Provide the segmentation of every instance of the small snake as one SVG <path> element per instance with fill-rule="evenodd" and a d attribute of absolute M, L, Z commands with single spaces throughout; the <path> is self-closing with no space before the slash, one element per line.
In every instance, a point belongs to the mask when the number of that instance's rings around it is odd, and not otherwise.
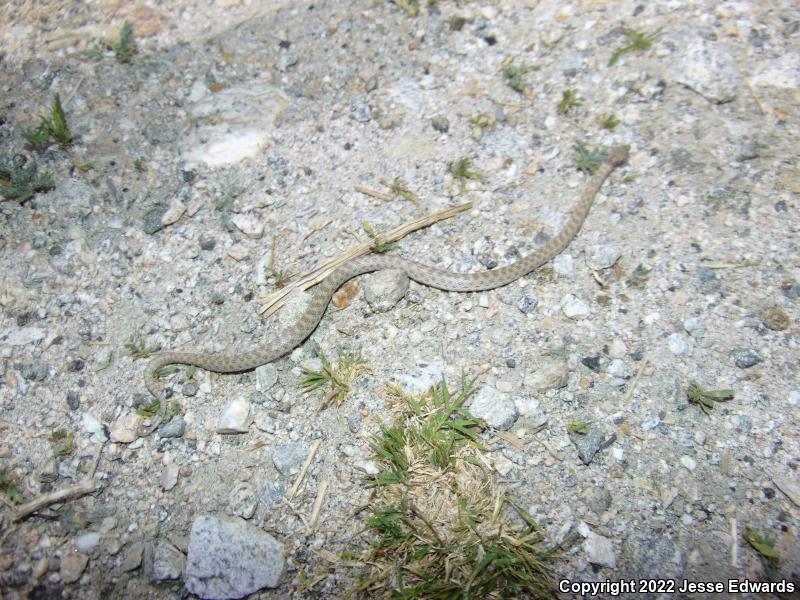
<path fill-rule="evenodd" d="M 146 385 L 153 396 L 163 402 L 164 396 L 159 389 L 157 374 L 164 366 L 175 364 L 193 365 L 213 372 L 232 373 L 247 371 L 275 360 L 289 353 L 312 333 L 320 321 L 334 292 L 346 281 L 361 274 L 386 269 L 399 269 L 411 279 L 425 285 L 447 291 L 466 292 L 487 290 L 507 285 L 542 265 L 565 249 L 579 231 L 602 184 L 612 171 L 627 161 L 629 146 L 618 146 L 611 149 L 603 163 L 598 167 L 565 225 L 547 244 L 507 266 L 481 272 L 464 274 L 446 271 L 397 256 L 373 254 L 358 257 L 337 269 L 316 286 L 309 304 L 296 323 L 279 337 L 253 350 L 237 353 L 208 353 L 165 351 L 154 356 L 147 368 Z"/>

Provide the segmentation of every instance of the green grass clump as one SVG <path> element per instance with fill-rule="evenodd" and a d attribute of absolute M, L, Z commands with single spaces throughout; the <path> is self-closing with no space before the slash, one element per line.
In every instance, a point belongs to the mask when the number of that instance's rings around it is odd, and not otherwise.
<path fill-rule="evenodd" d="M 0 194 L 4 199 L 15 200 L 21 203 L 32 197 L 37 192 L 50 189 L 54 186 L 51 179 L 48 175 L 38 173 L 35 159 L 27 159 L 24 155 L 18 154 L 9 159 L 0 155 Z"/>
<path fill-rule="evenodd" d="M 605 115 L 599 119 L 599 124 L 605 129 L 614 131 L 613 130 L 620 124 L 620 120 L 613 114 Z"/>
<path fill-rule="evenodd" d="M 581 141 L 577 139 L 576 146 L 578 153 L 575 161 L 578 169 L 588 174 L 593 174 L 607 158 L 606 153 L 600 149 L 590 149 Z"/>
<path fill-rule="evenodd" d="M 301 381 L 301 386 L 305 392 L 310 392 L 328 385 L 328 390 L 325 394 L 320 404 L 320 410 L 334 400 L 338 407 L 343 403 L 349 392 L 352 381 L 358 376 L 369 370 L 369 368 L 361 357 L 339 352 L 338 366 L 334 367 L 321 351 L 319 357 L 323 367 L 319 370 L 315 370 L 304 368 L 305 378 Z"/>
<path fill-rule="evenodd" d="M 69 147 L 74 139 L 68 126 L 59 95 L 57 93 L 52 100 L 50 115 L 40 117 L 40 122 L 35 128 L 21 132 L 23 136 L 36 151 L 43 151 L 52 141 L 58 144 L 63 148 Z"/>
<path fill-rule="evenodd" d="M 649 34 L 637 31 L 633 29 L 627 29 L 625 33 L 628 39 L 628 43 L 624 46 L 616 50 L 611 56 L 608 62 L 609 67 L 615 65 L 624 54 L 634 51 L 638 51 L 650 49 L 655 38 L 660 32 L 660 28 Z"/>
<path fill-rule="evenodd" d="M 121 63 L 125 63 L 129 62 L 136 50 L 132 24 L 128 21 L 125 21 L 121 28 L 118 41 L 110 43 L 110 48 L 114 51 L 116 60 Z"/>
<path fill-rule="evenodd" d="M 368 220 L 363 220 L 362 227 L 364 231 L 373 242 L 372 251 L 379 254 L 385 253 L 391 249 L 392 245 L 391 243 L 380 239 L 373 226 Z"/>
<path fill-rule="evenodd" d="M 582 104 L 582 100 L 578 96 L 577 92 L 573 89 L 567 89 L 562 92 L 562 98 L 558 104 L 557 109 L 560 114 L 566 115 L 574 108 L 576 108 Z"/>
<path fill-rule="evenodd" d="M 12 504 L 17 505 L 24 502 L 24 495 L 20 489 L 18 480 L 8 473 L 5 468 L 0 469 L 0 495 L 7 501 Z"/>
<path fill-rule="evenodd" d="M 484 178 L 480 172 L 471 170 L 471 160 L 467 157 L 463 157 L 450 163 L 448 167 L 450 172 L 455 178 L 463 181 L 467 179 L 483 182 Z"/>
<path fill-rule="evenodd" d="M 481 455 L 485 450 L 477 439 L 483 424 L 463 407 L 471 391 L 471 384 L 462 379 L 461 391 L 452 396 L 444 382 L 421 395 L 408 396 L 396 388 L 390 390 L 396 404 L 397 415 L 391 424 L 381 426 L 381 432 L 372 440 L 372 447 L 382 472 L 370 478 L 375 488 L 366 516 L 369 548 L 358 557 L 367 567 L 356 587 L 349 592 L 348 597 L 383 598 L 481 599 L 486 598 L 552 598 L 554 586 L 547 564 L 555 554 L 542 548 L 542 537 L 536 524 L 528 514 L 509 499 L 503 486 L 497 484 Z"/>
<path fill-rule="evenodd" d="M 136 358 L 146 358 L 162 349 L 159 343 L 151 347 L 147 347 L 143 339 L 139 335 L 134 335 L 124 345 L 124 347 L 131 357 Z"/>
<path fill-rule="evenodd" d="M 733 399 L 735 395 L 734 391 L 730 389 L 709 390 L 702 388 L 696 381 L 691 381 L 687 388 L 687 396 L 690 403 L 696 404 L 702 409 L 705 414 L 709 414 L 717 402 L 725 401 Z"/>

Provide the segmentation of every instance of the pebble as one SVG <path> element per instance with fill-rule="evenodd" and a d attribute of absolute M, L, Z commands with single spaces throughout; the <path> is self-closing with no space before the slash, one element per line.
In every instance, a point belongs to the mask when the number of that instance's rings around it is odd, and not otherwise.
<path fill-rule="evenodd" d="M 566 278 L 571 278 L 574 273 L 574 260 L 571 254 L 566 253 L 562 253 L 553 258 L 553 270 L 560 276 Z"/>
<path fill-rule="evenodd" d="M 109 427 L 111 442 L 128 444 L 134 442 L 138 437 L 138 431 L 143 419 L 140 415 L 134 414 L 128 414 L 120 417 Z"/>
<path fill-rule="evenodd" d="M 67 584 L 76 582 L 82 575 L 87 565 L 89 560 L 88 556 L 79 552 L 70 552 L 61 558 L 59 572 L 62 583 Z"/>
<path fill-rule="evenodd" d="M 483 419 L 490 427 L 501 430 L 507 430 L 512 426 L 518 417 L 518 413 L 514 402 L 507 395 L 500 392 L 492 386 L 486 385 L 479 389 L 477 393 L 473 396 L 470 406 L 470 412 L 476 417 Z"/>
<path fill-rule="evenodd" d="M 364 298 L 375 313 L 384 313 L 392 310 L 405 295 L 409 288 L 410 280 L 403 270 L 387 269 L 369 275 L 364 286 Z"/>
<path fill-rule="evenodd" d="M 24 346 L 35 343 L 45 338 L 45 331 L 36 327 L 23 327 L 21 328 L 13 328 L 6 331 L 4 335 L 4 343 L 10 346 Z"/>
<path fill-rule="evenodd" d="M 605 444 L 606 440 L 605 431 L 597 425 L 591 424 L 587 427 L 587 433 L 583 434 L 569 433 L 570 439 L 577 449 L 579 458 L 586 465 L 590 464 L 597 453 Z"/>
<path fill-rule="evenodd" d="M 161 216 L 161 226 L 167 226 L 173 224 L 179 220 L 182 217 L 186 210 L 186 205 L 178 199 L 174 199 L 170 203 L 165 212 Z"/>
<path fill-rule="evenodd" d="M 689 456 L 685 455 L 680 457 L 680 462 L 688 471 L 694 471 L 697 466 L 697 464 L 695 460 Z"/>
<path fill-rule="evenodd" d="M 256 385 L 256 390 L 260 392 L 265 392 L 277 383 L 278 377 L 277 366 L 273 363 L 269 363 L 264 365 L 260 366 L 255 369 Z"/>
<path fill-rule="evenodd" d="M 621 250 L 618 246 L 610 245 L 593 245 L 587 248 L 586 255 L 586 262 L 588 267 L 592 270 L 602 270 L 612 267 L 619 259 L 621 255 Z"/>
<path fill-rule="evenodd" d="M 791 322 L 787 314 L 780 307 L 768 307 L 763 310 L 761 314 L 762 321 L 767 328 L 774 331 L 782 331 L 787 329 Z"/>
<path fill-rule="evenodd" d="M 583 548 L 589 562 L 602 567 L 607 567 L 612 569 L 616 567 L 616 554 L 614 550 L 613 543 L 607 538 L 590 531 L 586 536 L 584 541 Z"/>
<path fill-rule="evenodd" d="M 155 545 L 153 552 L 153 560 L 151 574 L 151 580 L 155 582 L 172 581 L 180 579 L 183 575 L 186 563 L 186 559 L 183 553 L 172 544 L 164 540 L 158 540 Z"/>
<path fill-rule="evenodd" d="M 176 415 L 167 423 L 161 425 L 158 429 L 158 434 L 163 438 L 179 438 L 184 435 L 186 427 L 185 419 L 180 415 Z"/>
<path fill-rule="evenodd" d="M 229 403 L 222 412 L 219 417 L 216 424 L 215 431 L 220 434 L 232 434 L 247 433 L 249 430 L 251 411 L 251 406 L 249 402 L 242 397 L 238 397 Z"/>
<path fill-rule="evenodd" d="M 446 117 L 442 116 L 436 116 L 431 120 L 431 124 L 434 130 L 443 133 L 448 133 L 450 125 L 449 121 Z"/>
<path fill-rule="evenodd" d="M 736 366 L 742 369 L 750 368 L 761 362 L 761 357 L 753 350 L 749 348 L 737 348 L 730 352 Z"/>
<path fill-rule="evenodd" d="M 96 532 L 87 532 L 75 538 L 74 545 L 75 548 L 78 552 L 88 554 L 97 547 L 100 540 L 100 534 Z"/>
<path fill-rule="evenodd" d="M 691 356 L 693 352 L 693 344 L 690 338 L 680 333 L 673 333 L 668 336 L 667 343 L 669 350 L 676 356 Z"/>
<path fill-rule="evenodd" d="M 551 360 L 542 364 L 535 372 L 525 375 L 523 382 L 525 386 L 535 392 L 543 392 L 552 389 L 564 388 L 568 384 L 569 368 L 565 361 Z"/>
<path fill-rule="evenodd" d="M 204 599 L 240 598 L 265 588 L 275 588 L 280 584 L 285 574 L 284 546 L 268 533 L 237 518 L 223 519 L 209 515 L 197 517 L 192 525 L 189 541 L 186 568 L 185 586 L 189 593 Z"/>
<path fill-rule="evenodd" d="M 307 458 L 309 450 L 304 444 L 298 443 L 290 443 L 274 447 L 272 454 L 272 461 L 277 470 L 283 475 L 288 477 L 297 474 Z"/>
<path fill-rule="evenodd" d="M 622 359 L 626 356 L 628 349 L 626 345 L 623 341 L 619 339 L 615 339 L 609 344 L 608 351 L 609 357 L 617 359 Z"/>
<path fill-rule="evenodd" d="M 123 572 L 127 572 L 132 571 L 140 567 L 142 563 L 144 548 L 144 543 L 139 541 L 128 543 L 125 547 L 120 564 L 120 567 Z"/>
<path fill-rule="evenodd" d="M 517 305 L 518 309 L 524 314 L 528 314 L 534 311 L 538 305 L 539 301 L 533 294 L 525 293 L 520 299 Z"/>
<path fill-rule="evenodd" d="M 258 502 L 255 485 L 247 481 L 239 482 L 233 487 L 228 496 L 228 501 L 226 511 L 229 515 L 240 517 L 244 519 L 250 519 L 254 516 Z"/>
<path fill-rule="evenodd" d="M 264 221 L 253 215 L 247 214 L 236 214 L 231 217 L 231 222 L 243 233 L 248 237 L 252 239 L 260 239 L 263 235 L 265 227 Z"/>
<path fill-rule="evenodd" d="M 572 294 L 566 294 L 562 300 L 562 310 L 566 317 L 573 319 L 579 319 L 587 317 L 590 313 L 589 306 Z"/>
<path fill-rule="evenodd" d="M 674 34 L 672 41 L 680 51 L 672 62 L 674 79 L 714 103 L 719 104 L 730 102 L 736 97 L 740 81 L 740 75 L 737 65 L 737 61 L 726 43 L 707 40 L 700 30 L 692 30 Z"/>
<path fill-rule="evenodd" d="M 160 479 L 161 487 L 166 491 L 173 489 L 176 485 L 178 481 L 179 465 L 171 463 L 163 467 Z"/>
<path fill-rule="evenodd" d="M 104 443 L 109 440 L 106 435 L 106 431 L 101 422 L 96 417 L 85 411 L 81 416 L 81 422 L 84 429 L 91 437 L 91 441 L 94 443 Z"/>

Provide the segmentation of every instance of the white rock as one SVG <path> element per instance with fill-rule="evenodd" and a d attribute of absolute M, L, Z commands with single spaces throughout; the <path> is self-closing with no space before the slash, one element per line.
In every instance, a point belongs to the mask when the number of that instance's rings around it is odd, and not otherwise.
<path fill-rule="evenodd" d="M 27 345 L 39 341 L 45 337 L 45 333 L 42 329 L 35 327 L 23 327 L 21 328 L 13 328 L 7 331 L 5 335 L 5 344 L 12 346 L 18 346 Z"/>
<path fill-rule="evenodd" d="M 231 220 L 235 226 L 247 236 L 253 239 L 260 239 L 263 235 L 265 226 L 263 221 L 252 215 L 246 214 L 236 214 L 231 217 Z"/>
<path fill-rule="evenodd" d="M 101 422 L 95 417 L 88 412 L 84 412 L 81 419 L 83 428 L 91 437 L 91 441 L 95 443 L 103 443 L 107 441 L 107 437 Z"/>
<path fill-rule="evenodd" d="M 589 306 L 572 294 L 566 294 L 562 301 L 562 310 L 567 317 L 573 319 L 578 319 L 587 317 L 590 313 Z"/>
<path fill-rule="evenodd" d="M 586 262 L 588 267 L 593 270 L 600 270 L 609 268 L 615 264 L 621 255 L 621 249 L 613 245 L 592 245 L 587 249 L 586 256 Z"/>
<path fill-rule="evenodd" d="M 688 471 L 694 471 L 697 465 L 696 461 L 688 455 L 684 455 L 680 457 L 680 462 Z"/>
<path fill-rule="evenodd" d="M 667 345 L 672 353 L 677 356 L 691 356 L 693 349 L 693 345 L 691 339 L 680 333 L 672 333 L 667 340 Z"/>
<path fill-rule="evenodd" d="M 177 464 L 172 463 L 164 466 L 162 470 L 160 482 L 163 489 L 168 491 L 174 488 L 178 481 L 179 467 Z"/>
<path fill-rule="evenodd" d="M 77 551 L 83 553 L 89 553 L 98 545 L 100 538 L 100 534 L 96 532 L 87 532 L 75 538 L 74 546 Z"/>
<path fill-rule="evenodd" d="M 562 253 L 553 258 L 553 267 L 555 272 L 562 277 L 571 277 L 574 272 L 574 260 L 571 254 L 566 253 Z"/>
<path fill-rule="evenodd" d="M 246 433 L 249 431 L 251 408 L 251 404 L 242 397 L 235 399 L 228 404 L 221 414 L 217 422 L 215 430 L 217 433 L 224 434 Z"/>
<path fill-rule="evenodd" d="M 605 537 L 589 531 L 584 541 L 583 547 L 589 562 L 595 565 L 611 568 L 615 568 L 616 564 L 616 555 L 611 541 Z"/>
<path fill-rule="evenodd" d="M 609 356 L 612 358 L 623 359 L 626 355 L 628 350 L 626 345 L 623 341 L 619 339 L 614 339 L 609 346 Z"/>
<path fill-rule="evenodd" d="M 178 199 L 173 199 L 170 203 L 168 208 L 161 218 L 162 225 L 169 225 L 177 222 L 186 211 L 186 205 Z"/>
<path fill-rule="evenodd" d="M 470 407 L 470 412 L 475 416 L 482 419 L 491 427 L 502 430 L 509 429 L 516 420 L 518 415 L 516 407 L 514 403 L 507 395 L 503 394 L 491 386 L 483 386 L 473 398 Z"/>
<path fill-rule="evenodd" d="M 128 414 L 120 417 L 109 427 L 111 442 L 128 444 L 134 441 L 138 438 L 138 429 L 143 419 L 142 417 L 136 414 Z"/>
<path fill-rule="evenodd" d="M 242 244 L 233 244 L 227 251 L 228 256 L 232 258 L 237 261 L 243 260 L 249 256 L 249 253 L 246 247 Z"/>

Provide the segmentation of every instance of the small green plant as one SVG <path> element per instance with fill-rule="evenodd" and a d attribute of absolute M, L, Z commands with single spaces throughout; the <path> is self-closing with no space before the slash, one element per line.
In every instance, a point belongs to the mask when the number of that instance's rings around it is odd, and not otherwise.
<path fill-rule="evenodd" d="M 662 27 L 649 34 L 645 34 L 633 29 L 628 29 L 625 31 L 628 41 L 626 45 L 616 50 L 611 56 L 608 62 L 609 67 L 615 65 L 624 54 L 634 51 L 651 49 L 654 38 L 660 33 Z"/>
<path fill-rule="evenodd" d="M 337 366 L 334 368 L 322 352 L 318 355 L 323 367 L 320 371 L 304 368 L 305 377 L 301 382 L 301 386 L 307 393 L 326 386 L 330 387 L 323 397 L 320 405 L 320 409 L 325 407 L 334 400 L 338 407 L 344 402 L 350 390 L 350 385 L 356 377 L 369 370 L 364 360 L 359 357 L 340 352 Z"/>
<path fill-rule="evenodd" d="M 150 419 L 161 413 L 162 408 L 161 403 L 158 399 L 153 399 L 149 405 L 142 407 L 136 409 L 135 413 L 143 418 Z M 175 401 L 168 403 L 161 418 L 162 422 L 168 422 L 176 415 L 180 413 L 180 405 Z"/>
<path fill-rule="evenodd" d="M 54 456 L 59 457 L 63 457 L 71 455 L 74 450 L 74 433 L 70 431 L 68 432 L 63 429 L 58 429 L 52 433 L 50 439 L 56 444 L 53 449 Z"/>
<path fill-rule="evenodd" d="M 410 17 L 415 17 L 419 14 L 420 8 L 419 0 L 396 0 L 396 4 Z"/>
<path fill-rule="evenodd" d="M 444 382 L 423 394 L 411 396 L 396 388 L 389 388 L 397 413 L 390 425 L 381 425 L 381 432 L 373 438 L 371 445 L 381 472 L 368 479 L 375 487 L 365 520 L 368 530 L 368 550 L 354 555 L 367 571 L 347 596 L 393 598 L 552 598 L 553 581 L 547 564 L 555 555 L 541 547 L 542 537 L 534 520 L 511 500 L 485 467 L 484 449 L 477 439 L 483 424 L 463 407 L 473 385 L 462 377 L 460 392 L 452 395 Z"/>
<path fill-rule="evenodd" d="M 161 350 L 160 343 L 150 347 L 146 346 L 144 341 L 139 335 L 133 335 L 123 346 L 132 358 L 145 358 Z"/>
<path fill-rule="evenodd" d="M 129 21 L 125 21 L 121 28 L 118 41 L 110 43 L 110 48 L 114 51 L 116 60 L 122 63 L 129 62 L 136 50 L 133 32 L 133 26 Z"/>
<path fill-rule="evenodd" d="M 399 177 L 395 177 L 391 183 L 381 179 L 382 184 L 389 188 L 391 194 L 404 200 L 419 204 L 419 198 L 408 188 L 406 183 Z"/>
<path fill-rule="evenodd" d="M 696 404 L 702 409 L 705 414 L 709 414 L 717 402 L 732 400 L 735 396 L 734 390 L 729 389 L 709 390 L 702 388 L 696 381 L 691 381 L 687 388 L 687 396 L 690 403 Z"/>
<path fill-rule="evenodd" d="M 133 164 L 134 170 L 139 173 L 144 173 L 146 170 L 145 162 L 141 159 L 136 159 Z"/>
<path fill-rule="evenodd" d="M 635 268 L 628 279 L 628 283 L 630 286 L 640 288 L 644 286 L 647 281 L 649 275 L 652 271 L 652 268 L 644 266 L 640 263 Z"/>
<path fill-rule="evenodd" d="M 770 560 L 777 561 L 781 558 L 778 552 L 775 548 L 775 541 L 761 534 L 753 528 L 746 526 L 744 535 L 745 539 L 751 547 L 759 553 L 763 558 Z"/>
<path fill-rule="evenodd" d="M 575 419 L 568 424 L 567 428 L 567 432 L 573 434 L 584 435 L 588 433 L 587 424 L 583 421 L 579 419 Z"/>
<path fill-rule="evenodd" d="M 61 104 L 59 95 L 57 93 L 52 100 L 50 116 L 41 116 L 39 124 L 34 129 L 22 131 L 23 136 L 31 145 L 35 150 L 41 151 L 47 147 L 52 140 L 57 143 L 63 148 L 69 147 L 73 140 L 73 136 L 67 124 L 65 115 Z"/>
<path fill-rule="evenodd" d="M 572 109 L 581 105 L 582 101 L 578 96 L 577 92 L 573 89 L 567 89 L 562 92 L 562 98 L 558 104 L 557 109 L 560 114 L 567 115 Z"/>
<path fill-rule="evenodd" d="M 512 89 L 527 96 L 531 95 L 531 90 L 528 83 L 525 81 L 524 76 L 531 68 L 521 67 L 510 63 L 503 66 L 503 75 L 507 85 Z"/>
<path fill-rule="evenodd" d="M 608 114 L 600 118 L 599 122 L 601 126 L 605 129 L 614 131 L 613 130 L 619 125 L 620 121 L 614 114 Z"/>
<path fill-rule="evenodd" d="M 368 236 L 373 242 L 372 251 L 379 254 L 384 253 L 391 249 L 392 245 L 390 242 L 380 240 L 371 223 L 365 220 L 362 224 L 362 228 Z"/>
<path fill-rule="evenodd" d="M 455 161 L 449 163 L 449 171 L 455 178 L 463 181 L 468 179 L 482 182 L 484 179 L 482 175 L 477 171 L 471 170 L 471 160 L 467 157 L 463 157 Z"/>
<path fill-rule="evenodd" d="M 17 505 L 24 502 L 24 496 L 19 487 L 18 481 L 4 469 L 0 469 L 0 493 L 6 500 L 12 504 Z"/>
<path fill-rule="evenodd" d="M 600 149 L 591 150 L 581 141 L 577 139 L 576 144 L 578 154 L 576 158 L 576 165 L 578 169 L 588 174 L 593 174 L 605 160 L 607 156 L 605 152 Z"/>
<path fill-rule="evenodd" d="M 276 288 L 281 288 L 285 286 L 288 282 L 294 275 L 294 273 L 288 270 L 271 268 L 270 271 L 271 276 L 274 278 Z"/>
<path fill-rule="evenodd" d="M 50 189 L 54 186 L 49 175 L 37 173 L 37 163 L 32 158 L 28 159 L 23 155 L 18 154 L 9 159 L 5 157 L 0 157 L 0 194 L 4 199 L 15 200 L 21 203 L 32 197 L 37 192 Z"/>

